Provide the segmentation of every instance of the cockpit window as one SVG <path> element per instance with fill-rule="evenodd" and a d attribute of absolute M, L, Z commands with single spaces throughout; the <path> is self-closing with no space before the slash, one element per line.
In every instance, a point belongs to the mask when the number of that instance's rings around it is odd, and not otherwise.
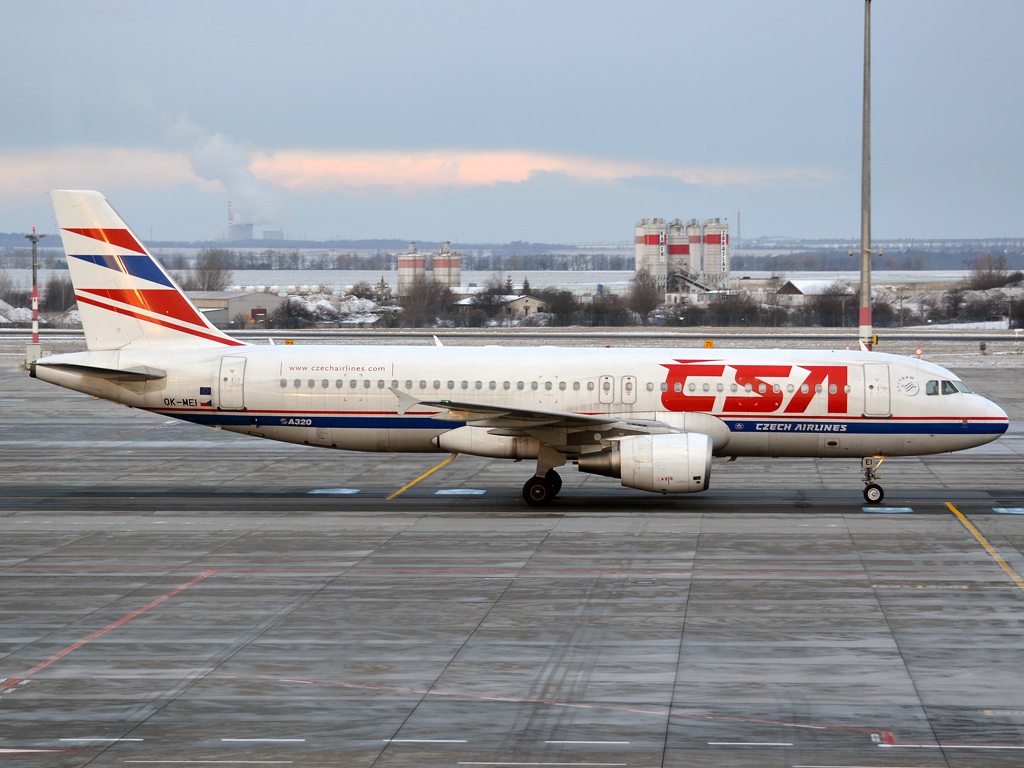
<path fill-rule="evenodd" d="M 953 381 L 953 383 L 960 392 L 970 394 L 973 392 L 964 382 L 960 381 Z"/>
<path fill-rule="evenodd" d="M 933 380 L 927 382 L 925 387 L 926 395 L 933 396 L 939 394 L 939 381 Z"/>
<path fill-rule="evenodd" d="M 943 395 L 948 395 L 957 393 L 957 389 L 953 382 L 945 380 L 941 382 L 941 391 Z"/>

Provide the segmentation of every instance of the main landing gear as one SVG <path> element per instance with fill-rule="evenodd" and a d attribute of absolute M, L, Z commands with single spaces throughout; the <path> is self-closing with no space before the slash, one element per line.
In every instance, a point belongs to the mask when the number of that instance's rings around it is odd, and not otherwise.
<path fill-rule="evenodd" d="M 545 506 L 551 502 L 561 489 L 562 483 L 560 476 L 554 469 L 549 469 L 544 477 L 532 476 L 525 484 L 523 488 L 523 495 L 526 502 L 532 506 Z"/>
<path fill-rule="evenodd" d="M 870 504 L 877 504 L 881 503 L 884 497 L 884 490 L 879 484 L 875 482 L 878 479 L 876 469 L 884 458 L 875 463 L 875 457 L 864 457 L 862 460 L 862 468 L 864 472 L 864 481 L 866 485 L 864 492 L 864 498 Z"/>

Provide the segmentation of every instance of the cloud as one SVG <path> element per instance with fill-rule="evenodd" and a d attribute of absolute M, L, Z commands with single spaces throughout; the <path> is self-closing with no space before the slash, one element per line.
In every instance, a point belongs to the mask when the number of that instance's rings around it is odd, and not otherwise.
<path fill-rule="evenodd" d="M 52 189 L 68 189 L 81 188 L 105 191 L 134 186 L 162 188 L 189 182 L 203 182 L 192 170 L 187 154 L 177 152 L 140 148 L 86 148 L 53 149 L 39 152 L 26 151 L 0 154 L 0 202 L 12 202 L 26 198 L 44 195 Z"/>
<path fill-rule="evenodd" d="M 195 174 L 203 179 L 219 182 L 228 194 L 236 222 L 252 224 L 281 224 L 291 219 L 285 192 L 269 180 L 257 180 L 251 169 L 251 152 L 240 142 L 222 133 L 210 134 L 189 118 L 182 116 L 172 123 L 167 132 L 169 138 L 176 143 L 188 145 L 188 159 Z"/>
<path fill-rule="evenodd" d="M 828 170 L 792 168 L 691 168 L 609 160 L 598 158 L 517 151 L 332 152 L 287 150 L 269 154 L 255 153 L 249 166 L 256 177 L 293 191 L 309 194 L 370 188 L 391 188 L 408 192 L 441 188 L 461 188 L 523 182 L 540 173 L 560 173 L 580 182 L 602 182 L 641 177 L 672 178 L 692 185 L 749 185 L 791 181 L 825 183 L 837 180 L 837 173 Z"/>

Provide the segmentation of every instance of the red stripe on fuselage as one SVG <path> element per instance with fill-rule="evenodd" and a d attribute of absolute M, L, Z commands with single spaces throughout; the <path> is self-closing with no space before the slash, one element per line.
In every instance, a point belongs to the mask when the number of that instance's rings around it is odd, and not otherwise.
<path fill-rule="evenodd" d="M 191 335 L 231 346 L 245 346 L 245 343 L 226 337 L 222 337 L 173 324 L 165 321 L 125 309 L 106 304 L 81 295 L 77 295 L 78 301 L 99 307 L 103 309 L 128 316 Z"/>
<path fill-rule="evenodd" d="M 64 230 L 100 241 L 145 255 L 146 251 L 127 229 L 74 228 L 63 228 Z"/>
<path fill-rule="evenodd" d="M 84 292 L 116 301 L 158 314 L 162 314 L 181 321 L 208 328 L 204 320 L 193 308 L 190 302 L 175 289 L 83 289 Z"/>

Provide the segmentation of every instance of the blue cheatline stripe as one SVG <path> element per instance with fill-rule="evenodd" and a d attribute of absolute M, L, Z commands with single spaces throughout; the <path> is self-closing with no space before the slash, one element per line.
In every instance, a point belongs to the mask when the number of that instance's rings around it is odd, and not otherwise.
<path fill-rule="evenodd" d="M 408 429 L 445 430 L 464 426 L 465 422 L 438 421 L 427 416 L 309 416 L 270 416 L 262 414 L 248 414 L 244 412 L 220 412 L 212 411 L 205 413 L 158 412 L 164 415 L 207 426 L 296 427 L 308 427 L 354 429 Z"/>
<path fill-rule="evenodd" d="M 170 287 L 175 287 L 151 258 L 147 255 L 121 255 L 117 256 L 105 255 L 86 255 L 70 254 L 70 258 L 75 258 L 156 283 Z"/>
<path fill-rule="evenodd" d="M 324 489 L 314 489 L 307 492 L 307 495 L 314 495 L 318 494 L 329 495 L 352 495 L 360 493 L 360 489 L 342 488 L 326 488 Z"/>
<path fill-rule="evenodd" d="M 815 421 L 786 421 L 776 420 L 766 421 L 729 419 L 725 421 L 733 433 L 833 434 L 956 434 L 960 435 L 1001 434 L 1007 430 L 1009 422 L 969 421 L 966 425 L 959 421 L 921 421 L 883 420 Z"/>
<path fill-rule="evenodd" d="M 909 507 L 892 507 L 870 506 L 866 506 L 861 509 L 866 512 L 888 514 L 902 514 L 913 513 L 913 509 Z"/>
<path fill-rule="evenodd" d="M 1011 508 L 993 508 L 994 512 L 1001 514 L 1024 515 L 1024 508 L 1018 507 L 1013 507 Z"/>
<path fill-rule="evenodd" d="M 443 489 L 435 492 L 435 495 L 447 495 L 451 496 L 464 495 L 484 495 L 487 491 L 480 489 Z"/>

